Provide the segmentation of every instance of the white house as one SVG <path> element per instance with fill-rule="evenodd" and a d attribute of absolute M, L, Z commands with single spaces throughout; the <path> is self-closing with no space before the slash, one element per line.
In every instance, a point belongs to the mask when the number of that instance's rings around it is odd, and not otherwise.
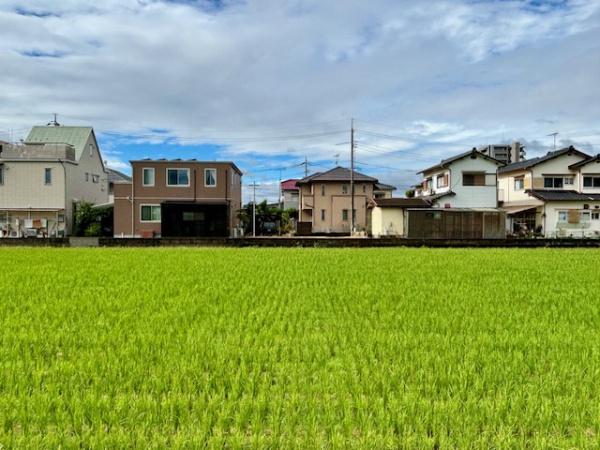
<path fill-rule="evenodd" d="M 108 174 L 104 166 L 94 132 L 91 127 L 45 126 L 35 126 L 31 131 L 23 144 L 2 144 L 0 156 L 0 237 L 43 236 L 66 236 L 72 231 L 74 202 L 85 201 L 95 204 L 107 203 L 109 197 Z"/>
<path fill-rule="evenodd" d="M 498 184 L 499 202 L 507 214 L 507 228 L 509 232 L 517 234 L 526 234 L 533 231 L 548 237 L 600 237 L 600 157 L 591 157 L 571 146 L 563 149 L 548 153 L 544 156 L 508 165 L 498 170 Z"/>
<path fill-rule="evenodd" d="M 456 208 L 494 208 L 498 207 L 497 190 L 497 170 L 503 163 L 474 149 L 472 150 L 441 161 L 441 162 L 420 172 L 423 178 L 421 184 L 415 190 L 415 196 L 430 202 L 433 207 Z"/>

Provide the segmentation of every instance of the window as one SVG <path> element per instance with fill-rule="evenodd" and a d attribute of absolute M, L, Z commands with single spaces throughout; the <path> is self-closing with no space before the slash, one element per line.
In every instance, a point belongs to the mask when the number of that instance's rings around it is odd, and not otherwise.
<path fill-rule="evenodd" d="M 325 221 L 325 210 L 323 209 L 321 209 L 321 221 Z"/>
<path fill-rule="evenodd" d="M 180 186 L 185 187 L 190 185 L 189 180 L 189 169 L 167 169 L 167 186 Z"/>
<path fill-rule="evenodd" d="M 50 168 L 45 168 L 44 175 L 44 181 L 45 185 L 51 185 L 52 183 L 52 169 Z"/>
<path fill-rule="evenodd" d="M 94 174 L 93 176 L 92 174 L 92 179 L 93 183 L 99 183 L 100 177 L 99 175 Z"/>
<path fill-rule="evenodd" d="M 348 221 L 348 209 L 343 209 L 342 212 L 342 220 L 344 221 Z"/>
<path fill-rule="evenodd" d="M 4 183 L 4 166 L 0 164 L 0 185 L 3 185 Z"/>
<path fill-rule="evenodd" d="M 448 186 L 448 175 L 446 174 L 442 175 L 438 175 L 436 182 L 437 189 L 438 188 L 444 188 Z"/>
<path fill-rule="evenodd" d="M 323 183 L 321 186 L 321 195 L 324 196 L 325 196 L 325 186 Z"/>
<path fill-rule="evenodd" d="M 155 169 L 153 168 L 143 168 L 142 170 L 143 186 L 154 186 L 155 184 Z"/>
<path fill-rule="evenodd" d="M 94 148 L 93 144 L 90 144 L 89 147 L 89 156 L 92 157 L 93 155 Z"/>
<path fill-rule="evenodd" d="M 85 174 L 85 181 L 88 182 L 89 182 L 89 174 L 87 171 Z"/>
<path fill-rule="evenodd" d="M 205 187 L 216 187 L 217 183 L 217 169 L 213 168 L 208 168 L 204 170 L 204 183 Z"/>
<path fill-rule="evenodd" d="M 485 186 L 485 173 L 481 172 L 463 172 L 463 186 Z"/>
<path fill-rule="evenodd" d="M 188 212 L 183 212 L 183 213 L 182 217 L 183 221 L 201 221 L 205 220 L 205 216 L 204 212 L 200 211 L 196 212 L 190 211 L 186 211 Z"/>
<path fill-rule="evenodd" d="M 582 211 L 580 214 L 580 219 L 582 223 L 590 222 L 591 211 Z"/>
<path fill-rule="evenodd" d="M 348 194 L 348 185 L 342 185 L 342 194 Z"/>
<path fill-rule="evenodd" d="M 564 187 L 565 181 L 566 178 L 563 177 L 544 177 L 544 188 L 551 189 L 561 189 Z M 571 182 L 573 180 L 572 177 L 567 177 L 567 178 L 571 178 Z"/>
<path fill-rule="evenodd" d="M 519 178 L 514 178 L 514 189 L 515 191 L 519 191 L 524 189 L 524 177 L 517 177 Z"/>
<path fill-rule="evenodd" d="M 363 193 L 366 193 L 366 185 L 363 185 L 362 188 Z"/>
<path fill-rule="evenodd" d="M 592 212 L 591 215 L 591 220 L 600 220 L 600 212 Z"/>
<path fill-rule="evenodd" d="M 157 223 L 161 222 L 161 209 L 160 205 L 141 205 L 141 222 L 157 222 Z"/>
<path fill-rule="evenodd" d="M 564 180 L 564 185 L 568 185 L 572 186 L 574 183 L 574 178 L 572 177 L 565 177 Z"/>
<path fill-rule="evenodd" d="M 559 211 L 558 214 L 558 222 L 567 222 L 568 220 L 568 212 L 566 211 Z"/>
<path fill-rule="evenodd" d="M 583 180 L 583 186 L 589 188 L 600 188 L 600 176 L 585 176 Z"/>

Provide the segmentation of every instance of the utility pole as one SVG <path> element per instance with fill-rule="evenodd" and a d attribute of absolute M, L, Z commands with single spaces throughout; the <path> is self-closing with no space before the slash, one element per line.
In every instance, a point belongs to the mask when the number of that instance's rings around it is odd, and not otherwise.
<path fill-rule="evenodd" d="M 282 196 L 283 198 L 282 189 L 282 170 L 280 167 L 279 172 L 279 197 L 278 202 L 280 209 L 283 208 L 283 201 Z"/>
<path fill-rule="evenodd" d="M 254 181 L 252 185 L 253 189 L 253 202 L 252 223 L 252 233 L 253 237 L 256 237 L 256 231 L 255 227 L 256 221 L 256 187 L 257 185 L 255 181 Z"/>
<path fill-rule="evenodd" d="M 553 136 L 554 142 L 554 146 L 553 144 L 554 150 L 555 152 L 556 150 L 556 136 L 560 133 L 556 132 L 554 132 L 547 135 L 548 136 Z"/>
<path fill-rule="evenodd" d="M 355 231 L 355 198 L 354 175 L 354 151 L 355 147 L 354 138 L 354 128 L 353 124 L 354 122 L 352 117 L 351 122 L 350 150 L 351 164 L 350 183 L 351 191 L 351 209 L 350 213 L 351 219 L 351 226 L 350 235 L 352 236 Z"/>

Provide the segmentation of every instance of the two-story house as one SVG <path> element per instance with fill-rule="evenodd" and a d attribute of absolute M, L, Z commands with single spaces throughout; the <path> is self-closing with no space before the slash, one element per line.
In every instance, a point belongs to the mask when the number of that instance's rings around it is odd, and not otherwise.
<path fill-rule="evenodd" d="M 505 166 L 498 170 L 499 202 L 507 214 L 507 229 L 510 233 L 521 234 L 536 232 L 547 237 L 575 237 L 600 236 L 600 166 L 598 157 L 591 157 L 571 146 L 553 152 L 549 152 L 545 155 Z"/>
<path fill-rule="evenodd" d="M 283 209 L 287 210 L 292 209 L 299 210 L 299 189 L 297 185 L 297 179 L 287 179 L 289 180 L 282 181 L 280 185 L 281 193 L 282 197 Z"/>
<path fill-rule="evenodd" d="M 341 167 L 336 167 L 325 172 L 312 174 L 298 181 L 300 209 L 299 214 L 299 226 L 309 223 L 312 233 L 323 233 L 327 234 L 340 233 L 349 233 L 351 229 L 351 215 L 352 206 L 351 183 L 351 170 Z M 367 205 L 373 197 L 375 188 L 378 183 L 378 179 L 354 171 L 354 214 L 356 231 L 366 231 L 368 226 Z"/>
<path fill-rule="evenodd" d="M 128 183 L 121 182 L 114 185 L 114 237 L 190 237 L 231 236 L 239 225 L 237 214 L 241 207 L 241 182 L 242 172 L 233 162 L 185 160 L 146 159 L 132 161 L 132 181 Z"/>
<path fill-rule="evenodd" d="M 49 126 L 37 126 L 32 129 L 23 144 L 3 144 L 0 155 L 0 235 L 6 237 L 41 236 L 68 236 L 72 231 L 74 206 L 77 202 L 104 203 L 108 202 L 108 177 L 93 129 L 89 127 Z"/>
<path fill-rule="evenodd" d="M 415 191 L 415 196 L 430 202 L 433 207 L 458 208 L 496 208 L 498 204 L 497 197 L 497 170 L 503 163 L 474 149 L 441 161 L 440 163 L 418 172 L 422 175 L 422 182 Z"/>

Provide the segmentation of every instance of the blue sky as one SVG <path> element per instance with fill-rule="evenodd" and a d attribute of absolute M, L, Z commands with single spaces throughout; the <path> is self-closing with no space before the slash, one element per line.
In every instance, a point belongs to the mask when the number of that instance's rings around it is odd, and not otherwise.
<path fill-rule="evenodd" d="M 0 0 L 0 139 L 22 139 L 32 125 L 47 123 L 56 111 L 62 124 L 94 126 L 105 158 L 110 166 L 127 172 L 129 160 L 147 157 L 217 159 L 232 160 L 243 169 L 245 183 L 260 182 L 259 196 L 275 198 L 278 179 L 302 176 L 306 157 L 311 172 L 348 164 L 350 118 L 355 118 L 358 168 L 398 187 L 400 193 L 416 180 L 416 171 L 441 159 L 480 145 L 518 140 L 526 144 L 529 157 L 551 150 L 550 132 L 559 131 L 559 145 L 573 144 L 590 153 L 600 153 L 600 0 L 434 0 L 428 1 L 378 0 L 325 1 L 321 0 L 106 0 L 102 2 L 87 0 Z"/>

